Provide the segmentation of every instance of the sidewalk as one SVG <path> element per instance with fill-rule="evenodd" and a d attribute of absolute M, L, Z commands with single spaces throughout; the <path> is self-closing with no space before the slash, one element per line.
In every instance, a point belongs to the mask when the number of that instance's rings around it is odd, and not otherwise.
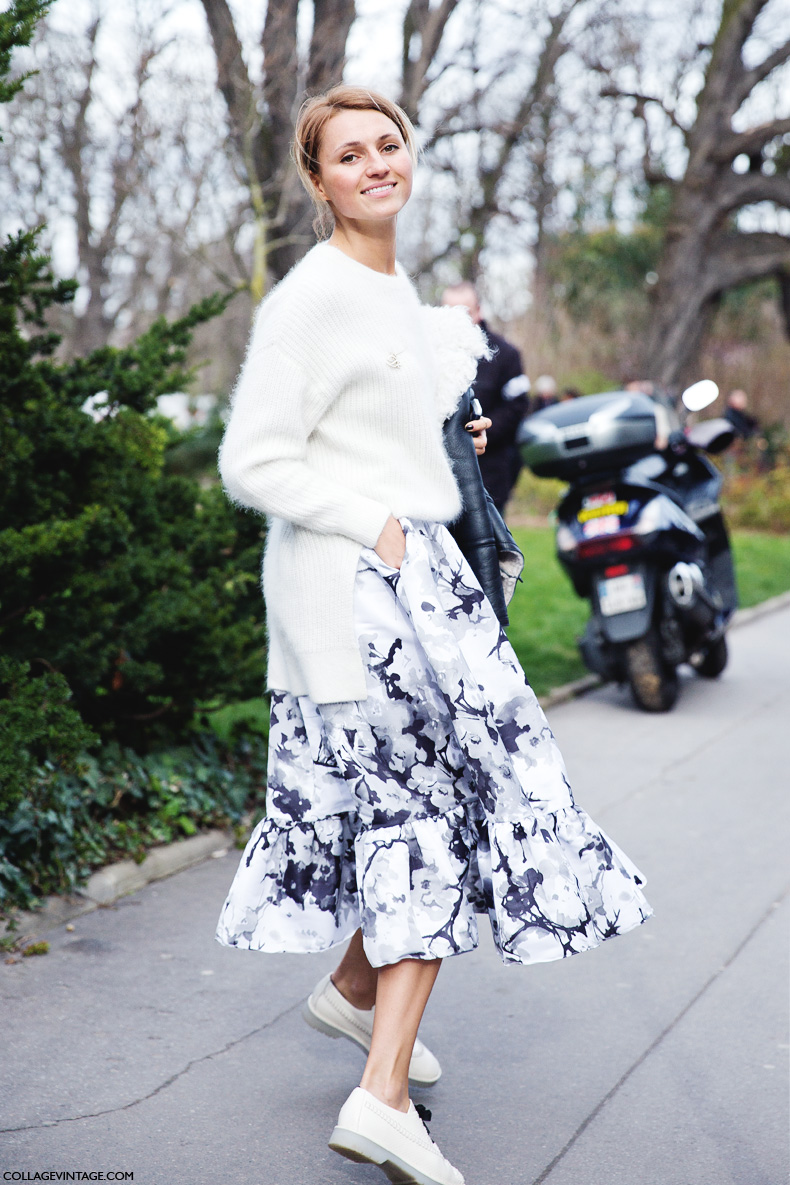
<path fill-rule="evenodd" d="M 549 712 L 579 801 L 645 871 L 656 916 L 644 928 L 583 957 L 526 969 L 502 966 L 484 924 L 480 950 L 445 963 L 422 1032 L 443 1063 L 444 1078 L 419 1096 L 433 1111 L 432 1134 L 472 1185 L 779 1185 L 788 1180 L 787 1115 L 788 739 L 790 712 L 790 608 L 750 622 L 731 636 L 732 664 L 718 684 L 688 678 L 675 712 L 655 718 L 634 712 L 623 692 L 607 687 Z M 346 1042 L 329 1042 L 300 1020 L 301 1000 L 337 956 L 266 956 L 223 950 L 212 941 L 214 925 L 239 853 L 234 852 L 191 869 L 49 933 L 51 954 L 0 968 L 2 1086 L 0 1090 L 0 1172 L 133 1171 L 136 1185 L 387 1185 L 379 1170 L 345 1162 L 325 1148 L 337 1111 L 361 1070 L 362 1054 Z"/>

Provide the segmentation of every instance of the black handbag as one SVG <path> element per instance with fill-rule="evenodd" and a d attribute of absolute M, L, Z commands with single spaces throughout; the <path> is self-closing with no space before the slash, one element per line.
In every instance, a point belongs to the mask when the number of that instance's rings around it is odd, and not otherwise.
<path fill-rule="evenodd" d="M 443 428 L 445 449 L 450 460 L 462 498 L 462 514 L 448 527 L 468 562 L 502 625 L 506 627 L 509 623 L 507 607 L 524 566 L 524 557 L 483 484 L 472 435 L 465 430 L 465 424 L 482 414 L 471 387 L 462 397 L 458 407 L 445 423 Z"/>

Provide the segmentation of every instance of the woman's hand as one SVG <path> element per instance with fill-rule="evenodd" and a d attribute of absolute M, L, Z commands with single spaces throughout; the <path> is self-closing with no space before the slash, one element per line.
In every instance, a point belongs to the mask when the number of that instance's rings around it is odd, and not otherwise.
<path fill-rule="evenodd" d="M 492 421 L 486 417 L 482 417 L 469 421 L 464 427 L 473 437 L 476 454 L 480 456 L 485 453 L 487 442 L 486 430 L 492 426 Z"/>
<path fill-rule="evenodd" d="M 379 537 L 374 549 L 384 563 L 393 568 L 400 569 L 404 557 L 406 544 L 404 531 L 395 516 L 390 515 Z"/>

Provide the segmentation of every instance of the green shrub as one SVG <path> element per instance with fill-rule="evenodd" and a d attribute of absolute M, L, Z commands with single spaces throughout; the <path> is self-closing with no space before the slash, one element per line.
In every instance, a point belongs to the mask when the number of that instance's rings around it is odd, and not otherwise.
<path fill-rule="evenodd" d="M 750 529 L 784 533 L 790 532 L 790 467 L 782 465 L 766 473 L 738 474 L 725 479 L 724 502 L 729 524 L 733 526 Z"/>
<path fill-rule="evenodd" d="M 0 248 L 0 444 L 5 462 L 0 495 L 0 904 L 27 904 L 42 893 L 71 889 L 93 866 L 222 820 L 237 820 L 253 787 L 258 785 L 265 742 L 258 736 L 246 742 L 255 774 L 212 740 L 192 740 L 206 704 L 214 708 L 259 695 L 264 681 L 263 609 L 258 584 L 263 521 L 230 506 L 218 487 L 203 489 L 193 479 L 168 471 L 166 453 L 171 431 L 153 414 L 158 393 L 185 385 L 184 357 L 193 326 L 223 310 L 225 298 L 207 300 L 174 325 L 159 321 L 127 350 L 104 349 L 62 366 L 51 360 L 57 340 L 43 323 L 47 308 L 70 299 L 73 286 L 54 279 L 31 234 L 21 234 Z M 87 397 L 104 391 L 109 414 L 97 421 L 81 409 Z"/>
<path fill-rule="evenodd" d="M 203 490 L 193 479 L 166 471 L 167 430 L 152 413 L 158 393 L 184 386 L 183 360 L 193 326 L 223 310 L 225 298 L 209 298 L 174 325 L 159 321 L 127 350 L 104 349 L 64 366 L 49 360 L 56 340 L 48 333 L 22 335 L 16 315 L 41 328 L 47 305 L 70 298 L 69 288 L 53 280 L 46 260 L 35 254 L 33 235 L 19 235 L 0 251 L 0 430 L 5 479 L 0 495 L 0 641 L 4 653 L 21 662 L 41 659 L 65 677 L 83 720 L 103 739 L 141 747 L 178 741 L 201 700 L 250 698 L 259 692 L 263 682 L 263 627 L 258 579 L 263 520 L 230 507 L 219 488 Z M 87 397 L 104 392 L 109 413 L 96 422 L 81 409 Z"/>
<path fill-rule="evenodd" d="M 43 761 L 50 760 L 65 771 L 73 770 L 80 753 L 95 743 L 95 736 L 70 704 L 71 692 L 63 676 L 56 672 L 45 670 L 34 678 L 29 664 L 16 662 L 0 655 L 0 814 L 5 815 L 24 797 L 36 770 Z"/>
<path fill-rule="evenodd" d="M 8 798 L 0 807 L 0 911 L 12 906 L 30 908 L 45 894 L 71 892 L 96 868 L 118 858 L 142 859 L 149 847 L 194 834 L 201 827 L 240 825 L 246 809 L 260 803 L 265 782 L 266 746 L 263 737 L 251 735 L 225 747 L 208 733 L 183 746 L 143 755 L 112 743 L 91 754 L 55 763 L 49 756 L 31 769 L 24 794 Z"/>

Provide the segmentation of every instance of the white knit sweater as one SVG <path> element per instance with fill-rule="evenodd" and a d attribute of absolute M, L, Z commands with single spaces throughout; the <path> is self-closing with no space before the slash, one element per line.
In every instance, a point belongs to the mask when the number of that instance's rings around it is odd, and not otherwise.
<path fill-rule="evenodd" d="M 354 629 L 353 598 L 356 569 L 363 546 L 374 547 L 389 515 L 448 523 L 460 513 L 460 497 L 443 445 L 441 426 L 475 376 L 476 358 L 485 353 L 486 341 L 462 308 L 425 308 L 401 267 L 395 276 L 375 272 L 326 243 L 315 246 L 267 296 L 256 315 L 246 358 L 232 398 L 231 413 L 220 451 L 220 472 L 229 497 L 270 517 L 262 574 L 269 639 L 268 687 L 310 696 L 317 703 L 364 699 L 366 694 L 364 669 Z"/>

